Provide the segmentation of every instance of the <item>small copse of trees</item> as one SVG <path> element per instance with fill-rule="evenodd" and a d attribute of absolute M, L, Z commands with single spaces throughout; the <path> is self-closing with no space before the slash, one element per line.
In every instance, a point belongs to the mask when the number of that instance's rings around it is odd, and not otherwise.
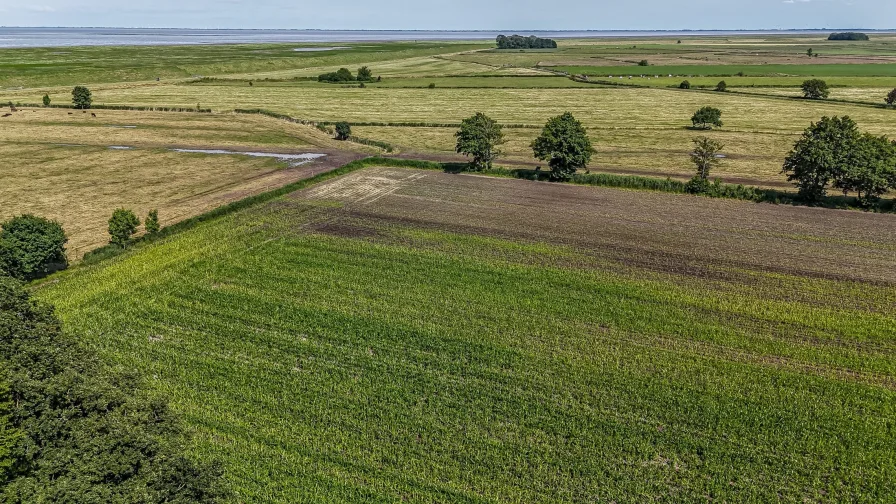
<path fill-rule="evenodd" d="M 504 143 L 504 136 L 501 125 L 494 120 L 482 113 L 476 113 L 475 115 L 462 121 L 460 129 L 455 134 L 456 140 L 456 152 L 472 157 L 470 164 L 470 170 L 479 171 L 491 168 L 494 160 L 500 153 L 498 147 Z"/>
<path fill-rule="evenodd" d="M 58 222 L 28 214 L 10 219 L 0 225 L 0 275 L 4 274 L 26 282 L 68 267 L 65 246 L 68 240 L 62 227 Z"/>
<path fill-rule="evenodd" d="M 356 76 L 357 81 L 362 82 L 371 82 L 374 80 L 372 75 L 372 71 L 366 66 L 362 66 L 364 67 L 359 68 L 357 72 L 357 78 Z"/>
<path fill-rule="evenodd" d="M 120 247 L 125 248 L 141 223 L 133 211 L 121 208 L 115 210 L 108 223 L 108 230 L 110 237 L 110 243 Z"/>
<path fill-rule="evenodd" d="M 541 38 L 533 36 L 525 37 L 516 34 L 511 36 L 499 35 L 496 39 L 497 49 L 556 49 L 557 45 L 556 41 L 546 38 Z"/>
<path fill-rule="evenodd" d="M 89 89 L 83 86 L 76 86 L 72 92 L 72 101 L 74 109 L 89 109 L 92 104 L 92 94 Z"/>
<path fill-rule="evenodd" d="M 356 80 L 355 75 L 352 74 L 351 71 L 346 68 L 340 68 L 338 71 L 334 72 L 327 73 L 319 75 L 318 80 L 320 82 L 340 83 L 341 82 L 351 82 Z"/>
<path fill-rule="evenodd" d="M 713 127 L 722 127 L 723 123 L 721 119 L 722 114 L 721 110 L 710 106 L 704 106 L 697 111 L 692 117 L 691 119 L 693 127 L 707 130 Z"/>
<path fill-rule="evenodd" d="M 829 41 L 868 41 L 869 39 L 868 35 L 864 33 L 856 32 L 840 32 L 838 33 L 832 33 L 828 38 Z"/>
<path fill-rule="evenodd" d="M 826 99 L 829 95 L 829 88 L 826 82 L 820 79 L 810 79 L 803 82 L 801 86 L 804 98 L 809 99 Z"/>
<path fill-rule="evenodd" d="M 579 169 L 584 169 L 590 161 L 594 150 L 584 127 L 571 113 L 567 112 L 549 120 L 538 138 L 531 144 L 535 158 L 547 162 L 551 168 L 551 179 L 557 181 L 569 180 Z"/>

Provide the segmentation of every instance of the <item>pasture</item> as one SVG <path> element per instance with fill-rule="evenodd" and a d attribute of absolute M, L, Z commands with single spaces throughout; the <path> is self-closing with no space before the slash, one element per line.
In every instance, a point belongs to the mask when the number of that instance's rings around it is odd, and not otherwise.
<path fill-rule="evenodd" d="M 892 305 L 896 302 L 896 225 L 890 216 L 707 199 L 699 197 L 580 187 L 393 168 L 361 170 L 194 228 L 105 263 L 79 268 L 38 290 L 40 297 L 55 304 L 66 326 L 114 365 L 139 371 L 185 417 L 196 436 L 195 456 L 220 459 L 239 502 L 435 501 L 446 502 L 763 501 L 878 502 L 893 496 L 896 404 Z"/>

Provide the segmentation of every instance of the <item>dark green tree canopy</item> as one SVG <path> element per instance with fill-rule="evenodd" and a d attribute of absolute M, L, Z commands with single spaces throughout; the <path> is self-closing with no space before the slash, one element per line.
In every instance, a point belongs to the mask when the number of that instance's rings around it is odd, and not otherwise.
<path fill-rule="evenodd" d="M 32 280 L 67 267 L 68 263 L 65 251 L 65 245 L 68 240 L 62 227 L 58 222 L 31 215 L 22 215 L 0 224 L 0 271 L 21 280 Z"/>
<path fill-rule="evenodd" d="M 190 503 L 211 504 L 220 500 L 220 471 L 212 466 L 199 466 L 184 456 L 186 436 L 163 401 L 144 392 L 135 378 L 106 370 L 97 359 L 60 330 L 60 324 L 49 307 L 33 302 L 18 282 L 8 277 L 0 277 L 0 367 L 6 374 L 0 377 L 0 469 L 5 475 L 0 491 L 0 501 L 10 503 L 67 502 L 76 503 Z"/>
<path fill-rule="evenodd" d="M 359 68 L 357 72 L 357 81 L 362 82 L 369 82 L 373 80 L 372 71 L 366 66 L 362 66 L 364 67 Z"/>
<path fill-rule="evenodd" d="M 137 228 L 141 223 L 133 211 L 120 208 L 115 210 L 108 224 L 108 231 L 110 235 L 110 243 L 117 245 L 121 247 L 126 247 L 132 235 L 136 232 Z"/>
<path fill-rule="evenodd" d="M 74 108 L 79 109 L 89 109 L 92 104 L 92 94 L 89 89 L 83 86 L 76 86 L 72 92 L 72 100 Z"/>
<path fill-rule="evenodd" d="M 478 113 L 473 116 L 462 121 L 460 129 L 454 134 L 457 140 L 456 147 L 456 152 L 473 157 L 470 165 L 471 169 L 479 171 L 485 169 L 491 168 L 493 160 L 500 154 L 498 147 L 504 143 L 504 136 L 501 125 L 494 120 L 482 113 Z"/>
<path fill-rule="evenodd" d="M 321 82 L 329 82 L 333 83 L 348 82 L 352 82 L 356 80 L 355 76 L 346 68 L 341 68 L 336 72 L 327 73 L 319 75 L 318 80 Z"/>
<path fill-rule="evenodd" d="M 557 44 L 553 39 L 539 38 L 534 36 L 524 37 L 517 35 L 506 36 L 504 35 L 499 35 L 496 40 L 497 49 L 557 49 Z"/>
<path fill-rule="evenodd" d="M 336 139 L 341 140 L 348 140 L 351 136 L 351 128 L 349 123 L 343 121 L 335 124 Z"/>
<path fill-rule="evenodd" d="M 810 99 L 826 99 L 829 95 L 829 89 L 827 84 L 824 80 L 818 79 L 811 79 L 803 82 L 801 87 L 805 98 Z"/>
<path fill-rule="evenodd" d="M 719 155 L 724 146 L 719 141 L 705 137 L 693 138 L 694 150 L 690 155 L 692 162 L 697 166 L 697 176 L 703 180 L 707 180 L 711 169 L 717 166 L 721 163 L 721 159 Z"/>
<path fill-rule="evenodd" d="M 42 99 L 43 105 L 48 108 L 51 103 L 51 100 L 48 94 L 45 94 Z"/>
<path fill-rule="evenodd" d="M 153 209 L 148 213 L 147 217 L 144 222 L 144 228 L 147 234 L 155 234 L 160 231 L 161 227 L 158 216 L 158 209 Z"/>
<path fill-rule="evenodd" d="M 679 86 L 680 89 L 690 89 L 691 87 L 691 83 L 687 80 L 685 80 L 681 82 Z"/>
<path fill-rule="evenodd" d="M 722 113 L 719 109 L 709 106 L 704 106 L 697 111 L 691 118 L 693 126 L 696 128 L 705 129 L 712 129 L 713 126 L 720 127 L 723 125 L 721 118 Z"/>
<path fill-rule="evenodd" d="M 584 169 L 590 161 L 594 151 L 586 130 L 570 112 L 549 119 L 540 136 L 532 144 L 535 159 L 547 161 L 552 170 L 551 174 L 552 180 L 567 180 L 573 176 L 578 169 Z"/>
<path fill-rule="evenodd" d="M 889 92 L 886 97 L 885 100 L 886 104 L 891 106 L 896 105 L 896 88 L 895 88 Z"/>
<path fill-rule="evenodd" d="M 856 123 L 847 116 L 841 117 L 823 117 L 820 121 L 809 126 L 786 157 L 782 171 L 797 187 L 801 196 L 807 200 L 814 201 L 824 196 L 828 185 L 837 177 L 848 171 L 852 158 L 852 153 L 858 146 L 860 135 Z"/>
<path fill-rule="evenodd" d="M 835 174 L 833 186 L 846 193 L 855 192 L 861 205 L 868 206 L 873 204 L 885 193 L 891 189 L 896 189 L 896 144 L 884 136 L 876 136 L 865 133 L 859 138 L 850 154 L 850 160 L 839 173 Z"/>
<path fill-rule="evenodd" d="M 726 92 L 727 90 L 727 83 L 723 80 L 718 83 L 715 89 L 718 92 Z"/>
<path fill-rule="evenodd" d="M 841 32 L 839 33 L 833 33 L 829 35 L 828 40 L 833 41 L 865 41 L 869 40 L 868 34 L 857 32 Z"/>

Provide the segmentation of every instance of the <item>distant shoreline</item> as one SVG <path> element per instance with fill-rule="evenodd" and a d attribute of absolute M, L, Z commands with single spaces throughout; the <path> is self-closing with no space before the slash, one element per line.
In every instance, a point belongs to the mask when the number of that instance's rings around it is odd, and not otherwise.
<path fill-rule="evenodd" d="M 896 33 L 896 29 L 884 30 L 860 29 L 821 29 L 661 30 L 333 30 L 311 29 L 219 29 L 197 28 L 133 28 L 99 27 L 80 28 L 64 27 L 0 27 L 0 48 L 76 47 L 81 46 L 150 46 L 272 43 L 322 43 L 413 41 L 450 41 L 492 39 L 499 34 L 535 34 L 552 38 L 604 38 L 681 36 L 810 35 L 839 31 L 860 31 L 876 34 Z"/>

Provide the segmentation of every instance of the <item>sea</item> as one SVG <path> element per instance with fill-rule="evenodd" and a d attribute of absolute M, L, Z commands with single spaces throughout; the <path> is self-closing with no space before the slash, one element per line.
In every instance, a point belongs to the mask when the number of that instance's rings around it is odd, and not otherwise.
<path fill-rule="evenodd" d="M 179 29 L 165 28 L 52 28 L 0 27 L 0 48 L 96 46 L 149 45 L 184 45 L 262 43 L 335 43 L 346 42 L 472 40 L 493 39 L 500 34 L 534 35 L 549 38 L 596 38 L 619 37 L 667 37 L 788 34 L 794 35 L 827 33 L 835 30 L 766 30 L 744 31 L 633 31 L 528 31 L 522 30 L 490 31 L 435 31 L 389 30 L 380 31 L 346 30 Z"/>

